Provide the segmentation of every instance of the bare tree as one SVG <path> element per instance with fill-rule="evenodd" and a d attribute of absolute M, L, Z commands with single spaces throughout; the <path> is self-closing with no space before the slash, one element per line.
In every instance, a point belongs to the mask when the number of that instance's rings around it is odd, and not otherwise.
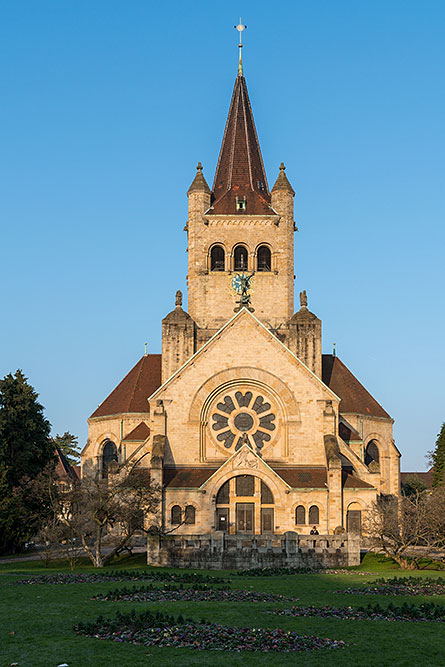
<path fill-rule="evenodd" d="M 368 513 L 364 526 L 366 532 L 380 551 L 392 558 L 401 567 L 407 569 L 418 569 L 423 558 L 433 555 L 439 549 L 445 546 L 445 492 L 442 488 L 434 491 L 425 491 L 396 499 L 392 497 L 379 499 Z"/>
<path fill-rule="evenodd" d="M 71 532 L 72 540 L 79 539 L 84 551 L 96 567 L 102 567 L 107 563 L 119 552 L 129 544 L 136 531 L 146 532 L 149 528 L 150 518 L 155 516 L 158 510 L 160 501 L 160 488 L 149 481 L 148 470 L 136 467 L 137 463 L 133 465 L 125 464 L 112 464 L 103 476 L 95 470 L 85 471 L 81 481 L 59 499 L 58 515 L 61 521 Z"/>

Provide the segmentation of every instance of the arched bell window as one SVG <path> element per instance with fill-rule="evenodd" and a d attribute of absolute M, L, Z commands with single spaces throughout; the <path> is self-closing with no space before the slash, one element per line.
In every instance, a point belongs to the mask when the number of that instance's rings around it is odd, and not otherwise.
<path fill-rule="evenodd" d="M 258 248 L 257 253 L 257 272 L 271 272 L 271 252 L 269 246 L 263 245 Z"/>
<path fill-rule="evenodd" d="M 296 525 L 305 525 L 306 521 L 306 512 L 304 506 L 300 505 L 296 507 L 295 514 L 295 521 Z"/>
<path fill-rule="evenodd" d="M 181 507 L 178 505 L 174 505 L 171 509 L 171 524 L 173 525 L 177 525 L 181 524 L 182 518 L 182 514 Z"/>
<path fill-rule="evenodd" d="M 107 476 L 110 465 L 115 462 L 116 464 L 118 461 L 118 451 L 116 446 L 114 442 L 107 440 L 103 447 L 102 456 L 102 473 L 103 477 Z"/>
<path fill-rule="evenodd" d="M 319 524 L 319 508 L 316 506 L 311 506 L 309 509 L 309 524 L 314 525 Z"/>
<path fill-rule="evenodd" d="M 212 247 L 210 255 L 210 271 L 225 271 L 225 252 L 223 247 L 219 245 L 216 245 Z"/>
<path fill-rule="evenodd" d="M 185 524 L 195 524 L 195 507 L 190 505 L 187 505 L 185 509 Z"/>
<path fill-rule="evenodd" d="M 366 447 L 365 454 L 365 463 L 368 467 L 371 472 L 380 472 L 380 463 L 379 450 L 377 444 L 375 440 L 371 440 Z"/>
<path fill-rule="evenodd" d="M 240 245 L 235 247 L 234 254 L 234 271 L 243 271 L 248 269 L 248 252 L 245 246 Z"/>

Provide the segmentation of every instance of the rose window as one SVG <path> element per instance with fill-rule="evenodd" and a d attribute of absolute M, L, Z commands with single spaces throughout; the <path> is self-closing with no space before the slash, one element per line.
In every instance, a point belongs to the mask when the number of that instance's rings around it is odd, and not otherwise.
<path fill-rule="evenodd" d="M 276 418 L 271 405 L 262 395 L 249 391 L 243 392 L 237 391 L 226 394 L 223 399 L 218 401 L 211 412 L 211 427 L 219 443 L 227 449 L 237 451 L 243 444 L 247 444 L 254 449 L 261 450 L 271 439 L 276 427 L 275 423 Z"/>

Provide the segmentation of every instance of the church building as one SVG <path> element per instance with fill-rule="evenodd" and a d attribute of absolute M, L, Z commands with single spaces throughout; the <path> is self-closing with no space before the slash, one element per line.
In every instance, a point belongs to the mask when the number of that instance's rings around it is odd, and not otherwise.
<path fill-rule="evenodd" d="M 294 313 L 294 192 L 282 162 L 273 187 L 269 189 L 245 79 L 240 61 L 213 183 L 210 189 L 200 162 L 188 192 L 188 219 L 186 227 L 188 242 L 188 313 L 183 309 L 182 294 L 178 290 L 174 309 L 162 320 L 162 354 L 145 354 L 89 418 L 89 440 L 82 454 L 82 466 L 89 464 L 105 476 L 111 461 L 136 461 L 162 489 L 162 502 L 157 519 L 163 529 L 181 535 L 203 535 L 221 531 L 231 534 L 282 534 L 290 530 L 305 535 L 315 526 L 320 534 L 359 532 L 366 511 L 378 496 L 398 496 L 400 487 L 399 454 L 393 439 L 393 419 L 337 356 L 322 353 L 322 322 L 309 308 L 306 290 L 299 293 L 299 308 Z"/>

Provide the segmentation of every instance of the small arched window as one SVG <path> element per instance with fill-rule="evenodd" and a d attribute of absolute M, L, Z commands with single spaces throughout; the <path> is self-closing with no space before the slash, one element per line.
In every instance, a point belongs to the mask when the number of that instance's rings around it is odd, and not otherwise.
<path fill-rule="evenodd" d="M 210 271 L 225 271 L 225 252 L 222 246 L 216 245 L 212 247 L 210 255 Z"/>
<path fill-rule="evenodd" d="M 195 524 L 195 509 L 193 506 L 189 505 L 185 507 L 185 524 Z"/>
<path fill-rule="evenodd" d="M 298 505 L 295 511 L 295 523 L 298 525 L 305 525 L 306 521 L 306 514 L 304 506 L 300 505 L 299 507 Z"/>
<path fill-rule="evenodd" d="M 171 509 L 171 524 L 173 525 L 177 525 L 181 524 L 182 517 L 182 513 L 181 508 L 179 505 L 174 505 Z"/>
<path fill-rule="evenodd" d="M 219 504 L 229 504 L 229 481 L 226 481 L 220 488 L 217 495 L 216 499 L 216 503 Z"/>
<path fill-rule="evenodd" d="M 258 248 L 257 255 L 257 271 L 262 272 L 271 272 L 271 252 L 268 246 L 263 245 Z"/>
<path fill-rule="evenodd" d="M 248 253 L 246 247 L 240 245 L 235 248 L 234 253 L 234 271 L 240 271 L 247 270 L 248 266 Z"/>
<path fill-rule="evenodd" d="M 113 462 L 118 462 L 118 453 L 117 448 L 114 442 L 107 440 L 103 448 L 102 457 L 102 473 L 105 478 L 108 473 L 108 469 Z"/>
<path fill-rule="evenodd" d="M 314 525 L 319 524 L 319 508 L 316 506 L 311 506 L 309 509 L 309 524 Z"/>
<path fill-rule="evenodd" d="M 261 503 L 264 504 L 274 504 L 274 500 L 273 495 L 269 487 L 262 481 L 261 482 Z"/>
<path fill-rule="evenodd" d="M 371 440 L 368 444 L 365 451 L 365 464 L 367 465 L 371 472 L 380 472 L 379 450 L 375 440 Z"/>

